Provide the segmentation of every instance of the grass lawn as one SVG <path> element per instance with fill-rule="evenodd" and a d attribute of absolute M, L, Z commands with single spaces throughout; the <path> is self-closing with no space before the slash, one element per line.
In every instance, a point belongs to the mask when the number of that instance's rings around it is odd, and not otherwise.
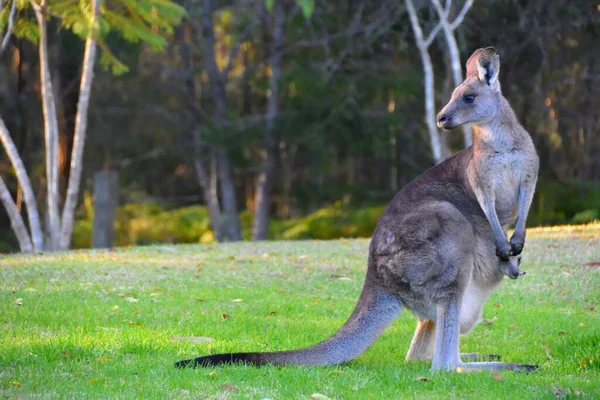
<path fill-rule="evenodd" d="M 538 364 L 542 367 L 535 373 L 430 373 L 428 363 L 404 363 L 404 358 L 417 320 L 406 311 L 365 354 L 347 365 L 331 367 L 262 367 L 231 366 L 211 369 L 177 370 L 171 366 L 177 360 L 217 352 L 291 349 L 316 343 L 332 334 L 346 321 L 358 298 L 366 266 L 368 240 L 245 243 L 214 245 L 149 246 L 102 251 L 80 251 L 46 255 L 4 256 L 0 260 L 0 398 L 194 398 L 309 399 L 315 392 L 334 399 L 463 398 L 600 398 L 600 224 L 529 230 L 522 268 L 529 273 L 517 281 L 506 280 L 485 306 L 485 321 L 461 341 L 461 350 L 500 354 L 508 361 Z"/>

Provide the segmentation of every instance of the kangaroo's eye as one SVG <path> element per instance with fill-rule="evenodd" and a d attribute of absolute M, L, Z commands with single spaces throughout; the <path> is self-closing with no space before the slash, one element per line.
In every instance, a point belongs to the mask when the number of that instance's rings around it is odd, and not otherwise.
<path fill-rule="evenodd" d="M 464 95 L 463 97 L 463 101 L 469 104 L 474 102 L 475 97 L 476 96 L 468 94 L 470 95 Z"/>

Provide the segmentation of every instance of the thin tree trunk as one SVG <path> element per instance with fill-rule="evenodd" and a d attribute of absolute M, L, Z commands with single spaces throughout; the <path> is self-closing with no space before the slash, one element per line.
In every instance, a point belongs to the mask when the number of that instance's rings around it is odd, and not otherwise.
<path fill-rule="evenodd" d="M 214 116 L 215 124 L 217 128 L 222 127 L 225 119 L 226 105 L 226 94 L 224 81 L 227 77 L 220 72 L 216 62 L 214 28 L 212 18 L 214 7 L 213 0 L 204 0 L 202 8 L 202 35 L 204 40 L 203 47 L 203 53 L 206 70 L 209 77 L 211 95 L 215 105 Z M 221 191 L 221 201 L 223 208 L 222 219 L 222 230 L 227 239 L 231 241 L 241 240 L 241 232 L 233 174 L 230 162 L 224 149 L 216 149 L 218 163 L 219 179 Z"/>
<path fill-rule="evenodd" d="M 428 50 L 428 45 L 424 39 L 422 30 L 412 0 L 405 0 L 410 20 L 423 65 L 424 76 L 425 102 L 425 119 L 430 139 L 433 158 L 436 164 L 442 161 L 445 155 L 446 151 L 442 148 L 442 144 L 440 140 L 440 135 L 436 125 L 435 114 L 434 79 L 432 63 Z"/>
<path fill-rule="evenodd" d="M 92 5 L 93 11 L 90 30 L 86 41 L 84 57 L 75 124 L 75 130 L 68 185 L 62 216 L 62 220 L 60 238 L 60 249 L 67 250 L 70 245 L 74 221 L 74 213 L 78 198 L 83 165 L 83 156 L 88 120 L 88 110 L 94 73 L 93 69 L 95 64 L 97 47 L 95 37 L 99 24 L 100 8 L 101 0 L 92 0 Z"/>
<path fill-rule="evenodd" d="M 235 187 L 233 179 L 233 174 L 229 160 L 223 150 L 218 150 L 218 164 L 219 180 L 221 188 L 221 196 L 223 208 L 222 224 L 224 233 L 229 241 L 238 241 L 242 239 L 237 206 L 237 201 L 235 191 Z"/>
<path fill-rule="evenodd" d="M 35 251 L 43 251 L 44 248 L 43 233 L 35 197 L 31 183 L 23 162 L 19 155 L 16 147 L 2 119 L 0 117 L 0 139 L 15 171 L 19 184 L 23 191 L 23 196 L 27 210 L 30 230 L 34 248 Z"/>
<path fill-rule="evenodd" d="M 268 225 L 271 205 L 273 181 L 275 179 L 277 162 L 277 142 L 275 138 L 275 123 L 279 110 L 279 82 L 281 75 L 282 62 L 281 51 L 284 39 L 284 33 L 285 15 L 281 1 L 277 1 L 274 6 L 272 21 L 272 36 L 270 46 L 270 61 L 271 73 L 269 80 L 270 95 L 268 100 L 267 111 L 267 126 L 265 152 L 265 164 L 262 171 L 259 176 L 257 182 L 255 202 L 255 214 L 253 228 L 253 240 L 266 240 L 268 236 Z"/>
<path fill-rule="evenodd" d="M 48 228 L 50 238 L 48 248 L 51 250 L 57 250 L 59 245 L 60 226 L 58 182 L 58 126 L 55 102 L 50 72 L 49 63 L 47 35 L 47 25 L 46 12 L 47 0 L 42 0 L 41 6 L 32 1 L 39 28 L 39 45 L 40 75 L 44 121 L 46 155 L 47 197 L 49 230 Z"/>
<path fill-rule="evenodd" d="M 21 253 L 22 252 L 29 252 L 33 251 L 33 246 L 28 232 L 22 217 L 9 191 L 1 177 L 0 178 L 0 200 L 3 204 L 10 220 L 12 229 L 16 236 L 19 243 Z"/>
<path fill-rule="evenodd" d="M 194 157 L 193 163 L 203 194 L 206 203 L 208 208 L 211 221 L 211 226 L 216 240 L 220 242 L 223 239 L 222 230 L 221 214 L 218 199 L 212 196 L 214 191 L 212 187 L 211 177 L 199 158 Z"/>
<path fill-rule="evenodd" d="M 462 68 L 460 60 L 460 54 L 455 36 L 455 30 L 468 10 L 473 5 L 473 0 L 467 0 L 459 16 L 451 25 L 448 20 L 449 13 L 449 9 L 444 10 L 438 0 L 431 0 L 437 12 L 440 19 L 440 23 L 444 32 L 450 58 L 450 63 L 454 84 L 455 87 L 461 84 L 463 80 Z M 464 126 L 463 131 L 465 147 L 468 147 L 472 145 L 472 130 L 470 126 Z M 452 6 L 448 3 L 448 7 Z"/>
<path fill-rule="evenodd" d="M 213 188 L 210 175 L 207 169 L 198 155 L 201 148 L 201 143 L 198 132 L 204 121 L 202 111 L 197 103 L 196 94 L 196 88 L 194 80 L 192 62 L 190 49 L 185 37 L 185 26 L 189 28 L 189 21 L 186 20 L 177 28 L 176 33 L 179 43 L 180 55 L 183 69 L 185 90 L 188 102 L 194 118 L 194 127 L 191 131 L 191 141 L 194 145 L 194 149 L 191 156 L 193 165 L 197 175 L 206 205 L 209 211 L 212 229 L 217 241 L 222 241 L 221 213 L 217 195 L 213 197 Z"/>

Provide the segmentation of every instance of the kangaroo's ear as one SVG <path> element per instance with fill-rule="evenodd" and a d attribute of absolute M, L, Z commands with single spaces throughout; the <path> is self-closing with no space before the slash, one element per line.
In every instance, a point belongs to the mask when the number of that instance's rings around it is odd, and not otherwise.
<path fill-rule="evenodd" d="M 482 50 L 477 59 L 476 65 L 479 80 L 494 89 L 499 89 L 498 78 L 500 67 L 500 63 L 498 54 L 495 48 L 491 47 Z"/>
<path fill-rule="evenodd" d="M 466 63 L 466 77 L 469 77 L 474 75 L 477 76 L 478 74 L 477 66 L 477 62 L 479 55 L 485 50 L 482 48 L 480 48 L 474 51 L 474 52 L 469 58 Z"/>

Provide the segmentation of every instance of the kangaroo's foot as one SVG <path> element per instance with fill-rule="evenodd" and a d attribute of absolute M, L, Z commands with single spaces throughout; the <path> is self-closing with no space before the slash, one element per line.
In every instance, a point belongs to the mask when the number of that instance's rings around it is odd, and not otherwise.
<path fill-rule="evenodd" d="M 460 367 L 467 371 L 484 370 L 504 370 L 524 372 L 528 373 L 537 370 L 540 366 L 534 365 L 513 363 L 509 362 L 466 362 Z"/>

